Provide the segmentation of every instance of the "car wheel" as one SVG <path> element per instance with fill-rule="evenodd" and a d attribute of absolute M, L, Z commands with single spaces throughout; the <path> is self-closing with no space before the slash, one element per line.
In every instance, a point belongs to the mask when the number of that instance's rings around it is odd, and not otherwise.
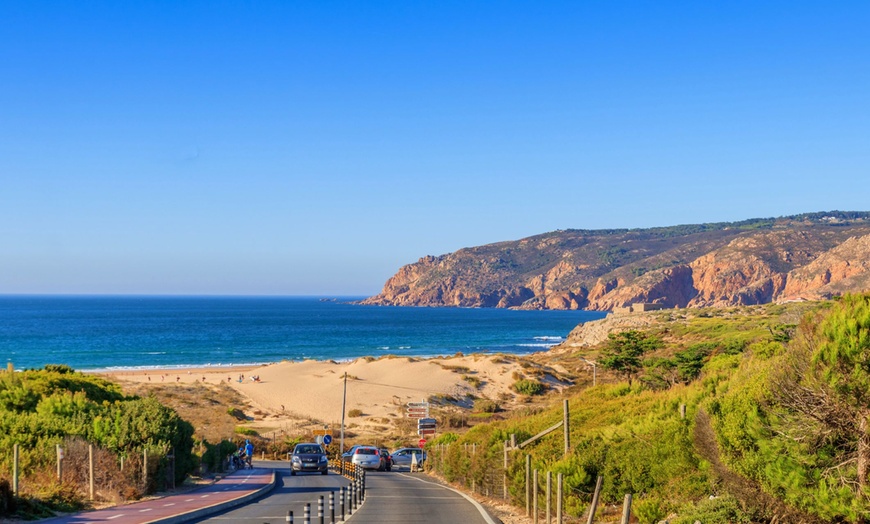
<path fill-rule="evenodd" d="M 290 471 L 291 476 L 295 476 L 296 474 L 295 470 L 292 470 L 291 468 L 291 473 Z"/>
<path fill-rule="evenodd" d="M 322 470 L 322 475 L 327 475 L 328 473 L 327 469 L 326 471 L 325 469 L 323 472 Z"/>

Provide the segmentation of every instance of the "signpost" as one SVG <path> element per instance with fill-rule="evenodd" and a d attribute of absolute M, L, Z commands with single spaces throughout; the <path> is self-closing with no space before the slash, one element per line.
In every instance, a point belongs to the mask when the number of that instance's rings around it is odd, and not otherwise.
<path fill-rule="evenodd" d="M 408 418 L 425 418 L 429 416 L 429 403 L 424 401 L 425 402 L 408 402 L 407 404 L 406 413 Z"/>
<path fill-rule="evenodd" d="M 434 435 L 435 433 L 437 422 L 435 418 L 420 418 L 418 421 L 418 429 L 417 433 L 422 436 L 429 435 Z"/>

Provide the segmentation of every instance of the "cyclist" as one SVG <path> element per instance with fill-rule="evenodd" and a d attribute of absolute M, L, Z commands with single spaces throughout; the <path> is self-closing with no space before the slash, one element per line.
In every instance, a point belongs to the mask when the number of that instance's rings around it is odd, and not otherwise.
<path fill-rule="evenodd" d="M 249 469 L 252 469 L 252 460 L 254 451 L 254 447 L 250 440 L 246 440 L 244 448 L 245 458 L 246 463 Z"/>

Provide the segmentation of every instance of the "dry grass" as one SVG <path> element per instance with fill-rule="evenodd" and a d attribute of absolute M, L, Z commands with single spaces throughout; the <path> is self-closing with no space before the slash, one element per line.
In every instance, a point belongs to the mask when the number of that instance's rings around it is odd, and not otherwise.
<path fill-rule="evenodd" d="M 122 381 L 120 384 L 126 394 L 133 394 L 145 397 L 153 395 L 163 404 L 176 410 L 180 417 L 192 424 L 195 430 L 195 438 L 215 442 L 233 437 L 238 422 L 237 418 L 230 415 L 229 410 L 235 409 L 242 413 L 245 408 L 249 408 L 247 399 L 230 387 L 224 384 L 195 383 L 189 384 L 148 384 Z"/>

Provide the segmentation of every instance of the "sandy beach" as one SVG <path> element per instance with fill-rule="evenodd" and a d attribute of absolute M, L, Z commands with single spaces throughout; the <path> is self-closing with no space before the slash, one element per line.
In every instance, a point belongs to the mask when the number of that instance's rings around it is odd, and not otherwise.
<path fill-rule="evenodd" d="M 341 421 L 344 379 L 347 373 L 346 425 L 359 435 L 379 435 L 392 430 L 405 416 L 407 402 L 449 398 L 472 404 L 471 397 L 495 400 L 503 404 L 510 404 L 515 396 L 511 386 L 524 369 L 515 358 L 497 355 L 467 355 L 424 359 L 401 357 L 361 358 L 347 362 L 323 361 L 282 362 L 268 365 L 227 368 L 208 367 L 184 369 L 110 372 L 105 374 L 115 381 L 181 387 L 195 383 L 212 388 L 228 386 L 248 400 L 251 419 L 247 426 L 263 434 L 273 431 L 328 426 L 338 428 Z"/>

